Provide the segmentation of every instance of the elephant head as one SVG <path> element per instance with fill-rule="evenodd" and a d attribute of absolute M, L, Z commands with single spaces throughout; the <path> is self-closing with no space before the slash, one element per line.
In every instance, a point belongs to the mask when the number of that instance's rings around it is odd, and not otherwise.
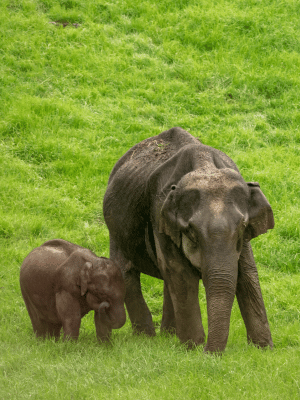
<path fill-rule="evenodd" d="M 274 227 L 274 221 L 271 207 L 261 190 L 258 183 L 246 183 L 238 172 L 230 168 L 222 168 L 204 172 L 200 170 L 195 170 L 184 175 L 176 185 L 169 185 L 169 192 L 162 206 L 159 218 L 159 232 L 168 236 L 176 245 L 179 250 L 201 274 L 206 291 L 208 318 L 208 338 L 206 349 L 221 351 L 226 347 L 229 329 L 230 314 L 236 290 L 238 275 L 238 263 L 244 241 L 248 241 Z"/>
<path fill-rule="evenodd" d="M 126 314 L 124 306 L 125 290 L 125 284 L 121 272 L 112 261 L 102 258 L 97 258 L 92 262 L 88 261 L 83 264 L 79 272 L 79 280 L 78 284 L 81 289 L 81 296 L 85 296 L 89 308 L 95 311 L 95 321 L 97 336 L 99 340 L 107 340 L 112 329 L 119 329 L 126 323 Z"/>

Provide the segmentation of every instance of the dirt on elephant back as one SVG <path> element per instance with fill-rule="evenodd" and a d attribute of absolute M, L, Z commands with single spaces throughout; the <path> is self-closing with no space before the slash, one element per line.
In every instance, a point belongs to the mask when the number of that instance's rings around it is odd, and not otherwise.
<path fill-rule="evenodd" d="M 138 177 L 140 186 L 142 184 L 141 179 L 145 185 L 149 175 L 157 168 L 171 158 L 184 147 L 190 145 L 198 145 L 202 143 L 199 139 L 194 137 L 187 132 L 180 128 L 175 127 L 156 136 L 148 138 L 137 144 L 126 152 L 119 160 L 114 167 L 109 179 L 109 183 L 113 179 L 116 174 L 120 177 L 117 179 L 124 179 L 133 173 L 132 179 L 136 179 Z M 141 171 L 144 171 L 141 175 Z"/>
<path fill-rule="evenodd" d="M 161 139 L 156 139 L 152 138 L 148 141 L 139 143 L 133 151 L 129 160 L 133 163 L 135 159 L 139 164 L 142 160 L 146 163 L 151 163 L 159 161 L 165 161 L 171 157 L 177 150 L 175 146 Z"/>

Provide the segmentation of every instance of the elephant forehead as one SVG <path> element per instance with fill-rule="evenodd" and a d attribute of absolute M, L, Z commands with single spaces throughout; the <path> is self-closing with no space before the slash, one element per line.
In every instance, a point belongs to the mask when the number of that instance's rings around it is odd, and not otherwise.
<path fill-rule="evenodd" d="M 238 172 L 228 168 L 224 169 L 199 169 L 192 171 L 184 176 L 181 180 L 180 184 L 184 187 L 188 188 L 203 187 L 207 188 L 212 187 L 221 186 L 232 187 L 239 184 L 243 180 L 241 176 Z"/>
<path fill-rule="evenodd" d="M 186 182 L 185 189 L 189 190 L 198 188 L 199 189 L 204 189 L 209 191 L 212 190 L 222 192 L 220 191 L 229 190 L 233 188 L 240 186 L 240 182 L 238 180 L 230 178 L 223 174 L 213 175 L 206 175 L 202 174 L 204 175 L 191 176 L 191 178 Z"/>
<path fill-rule="evenodd" d="M 210 204 L 209 207 L 211 211 L 214 215 L 221 213 L 224 210 L 225 206 L 224 201 L 220 199 L 215 199 L 217 200 L 213 200 Z"/>

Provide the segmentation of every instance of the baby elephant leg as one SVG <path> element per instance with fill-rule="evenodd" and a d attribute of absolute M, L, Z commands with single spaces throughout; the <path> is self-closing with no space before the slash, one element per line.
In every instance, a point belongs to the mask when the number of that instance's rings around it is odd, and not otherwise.
<path fill-rule="evenodd" d="M 61 323 L 55 324 L 48 321 L 44 319 L 40 318 L 37 311 L 35 307 L 32 303 L 28 298 L 24 298 L 25 302 L 32 324 L 33 330 L 36 336 L 36 337 L 40 337 L 44 338 L 49 337 L 55 337 L 57 341 L 58 340 L 60 336 L 60 332 L 62 325 Z"/>
<path fill-rule="evenodd" d="M 62 326 L 61 324 L 54 324 L 49 322 L 48 325 L 48 331 L 50 336 L 55 338 L 57 341 L 60 337 L 60 333 Z"/>
<path fill-rule="evenodd" d="M 37 338 L 38 337 L 46 338 L 49 337 L 55 337 L 57 341 L 58 340 L 60 336 L 60 332 L 62 325 L 60 324 L 54 324 L 50 322 L 43 320 L 39 318 L 35 318 L 32 322 L 33 330 Z"/>
<path fill-rule="evenodd" d="M 81 312 L 80 305 L 77 299 L 76 299 L 69 293 L 65 291 L 56 294 L 56 306 L 59 317 L 62 323 L 64 334 L 64 340 L 73 339 L 77 339 L 79 335 L 79 331 L 81 322 Z"/>

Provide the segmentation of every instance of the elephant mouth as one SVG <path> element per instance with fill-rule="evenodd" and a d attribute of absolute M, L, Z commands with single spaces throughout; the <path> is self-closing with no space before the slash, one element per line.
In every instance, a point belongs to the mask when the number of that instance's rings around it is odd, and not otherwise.
<path fill-rule="evenodd" d="M 200 273 L 201 271 L 201 256 L 199 246 L 196 245 L 188 236 L 183 233 L 182 234 L 182 249 L 184 254 L 188 260 L 189 260 L 193 267 L 195 267 Z"/>

